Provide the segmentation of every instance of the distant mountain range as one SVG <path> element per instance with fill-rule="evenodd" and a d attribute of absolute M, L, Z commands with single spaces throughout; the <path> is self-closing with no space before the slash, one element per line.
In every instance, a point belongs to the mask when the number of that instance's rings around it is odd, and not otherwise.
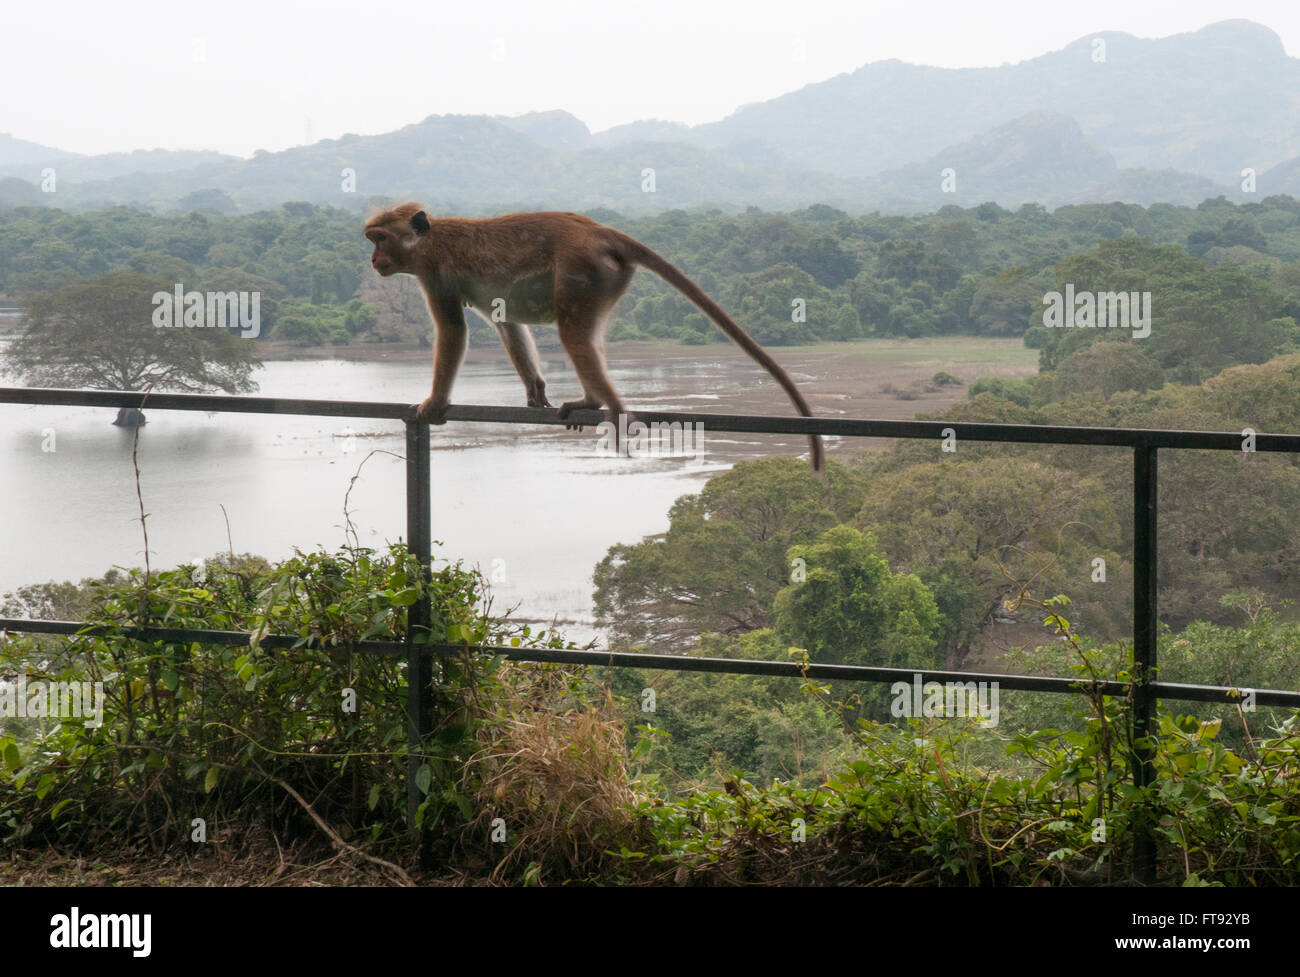
<path fill-rule="evenodd" d="M 85 157 L 0 134 L 0 205 L 50 204 L 72 209 L 127 203 L 161 209 L 251 210 L 297 199 L 360 209 L 375 199 L 420 199 L 440 213 L 486 213 L 506 208 L 650 211 L 709 204 L 727 208 L 793 209 L 822 202 L 851 212 L 915 212 L 993 200 L 1009 208 L 1030 201 L 1050 206 L 1091 201 L 1195 203 L 1220 194 L 1242 201 L 1300 189 L 1300 60 L 1288 57 L 1276 33 L 1251 21 L 1233 20 L 1163 39 L 1140 39 L 1124 33 L 1102 32 L 1026 62 L 993 68 L 943 69 L 885 60 L 743 109 L 718 122 L 694 126 L 656 120 L 640 121 L 592 134 L 581 120 L 561 110 L 506 117 L 436 115 L 396 131 L 372 136 L 352 135 L 246 159 L 210 152 L 158 150 Z M 57 176 L 57 193 L 41 193 L 41 172 L 50 167 Z M 1255 172 L 1256 192 L 1242 193 L 1242 170 Z M 345 169 L 355 173 L 355 192 L 347 192 Z"/>

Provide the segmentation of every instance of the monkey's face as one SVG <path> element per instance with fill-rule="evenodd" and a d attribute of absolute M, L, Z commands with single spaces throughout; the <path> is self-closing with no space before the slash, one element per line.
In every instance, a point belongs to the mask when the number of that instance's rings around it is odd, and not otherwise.
<path fill-rule="evenodd" d="M 414 242 L 414 234 L 408 242 L 388 227 L 382 226 L 366 230 L 366 236 L 375 247 L 371 259 L 372 266 L 382 277 L 388 277 L 393 274 L 409 271 L 409 257 L 410 247 Z"/>
<path fill-rule="evenodd" d="M 412 260 L 413 252 L 420 239 L 429 233 L 431 227 L 428 215 L 422 210 L 416 210 L 408 216 L 403 216 L 400 209 L 379 215 L 366 225 L 365 236 L 375 246 L 370 263 L 383 278 L 400 273 L 413 274 Z"/>

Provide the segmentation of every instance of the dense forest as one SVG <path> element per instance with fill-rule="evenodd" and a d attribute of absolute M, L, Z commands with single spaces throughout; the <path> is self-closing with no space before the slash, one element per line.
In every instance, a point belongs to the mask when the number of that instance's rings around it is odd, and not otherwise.
<path fill-rule="evenodd" d="M 1026 335 L 1029 344 L 1043 347 L 1046 367 L 1095 335 L 1055 335 L 1042 328 L 1043 296 L 1071 281 L 1081 289 L 1101 275 L 1099 288 L 1150 291 L 1155 326 L 1145 352 L 1173 377 L 1201 379 L 1235 362 L 1260 362 L 1282 348 L 1300 311 L 1300 203 L 1286 195 L 1245 205 L 1214 198 L 1197 206 L 1094 204 L 1047 209 L 1029 204 L 1011 212 L 989 202 L 966 210 L 952 205 L 925 217 L 851 216 L 822 205 L 794 213 L 681 211 L 630 219 L 605 210 L 588 214 L 642 240 L 689 274 L 763 344 L 775 346 L 875 336 Z M 243 217 L 201 212 L 164 216 L 124 208 L 74 214 L 43 208 L 0 209 L 0 293 L 22 302 L 78 281 L 126 269 L 196 289 L 261 291 L 263 336 L 310 344 L 427 339 L 430 328 L 418 289 L 411 280 L 382 282 L 369 272 L 357 214 L 300 202 Z M 619 307 L 611 338 L 665 338 L 699 344 L 726 340 L 691 303 L 651 274 L 641 274 Z M 494 332 L 479 320 L 477 341 L 496 341 Z"/>

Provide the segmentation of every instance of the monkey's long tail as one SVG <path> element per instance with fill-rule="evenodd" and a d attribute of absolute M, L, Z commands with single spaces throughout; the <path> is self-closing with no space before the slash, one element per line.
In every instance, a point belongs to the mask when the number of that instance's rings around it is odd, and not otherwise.
<path fill-rule="evenodd" d="M 653 272 L 676 288 L 696 305 L 731 339 L 768 371 L 789 396 L 801 415 L 808 417 L 814 416 L 807 402 L 786 371 L 746 332 L 737 324 L 698 286 L 672 264 L 633 238 L 624 236 L 628 243 L 631 259 Z M 818 473 L 824 470 L 824 447 L 820 435 L 809 435 L 812 469 Z"/>

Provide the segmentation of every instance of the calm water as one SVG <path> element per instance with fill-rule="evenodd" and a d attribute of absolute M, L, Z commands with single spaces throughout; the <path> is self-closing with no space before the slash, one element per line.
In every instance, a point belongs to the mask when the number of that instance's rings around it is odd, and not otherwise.
<path fill-rule="evenodd" d="M 433 429 L 433 532 L 436 557 L 462 558 L 501 580 L 494 588 L 496 612 L 517 605 L 524 618 L 578 622 L 567 630 L 575 639 L 591 636 L 591 572 L 610 545 L 665 531 L 670 503 L 747 450 L 736 443 L 702 464 L 689 457 L 620 459 L 598 454 L 596 436 L 535 427 L 456 423 Z M 357 467 L 374 448 L 402 455 L 405 435 L 398 422 L 149 410 L 140 441 L 142 484 L 153 567 L 168 567 L 227 550 L 226 510 L 234 549 L 276 559 L 319 546 L 334 548 L 344 543 L 344 498 Z M 112 427 L 113 409 L 0 405 L 0 593 L 27 583 L 97 576 L 113 566 L 142 566 L 143 546 L 131 459 L 132 431 Z M 255 375 L 263 395 L 416 402 L 427 394 L 430 372 L 428 363 L 393 364 L 334 361 L 271 362 Z M 348 504 L 361 544 L 378 548 L 404 537 L 404 461 L 383 453 L 366 460 Z M 731 380 L 727 365 L 707 363 L 612 373 L 632 404 L 660 409 L 704 409 Z M 522 385 L 504 360 L 464 366 L 455 391 L 458 403 L 522 404 Z M 577 393 L 577 383 L 563 359 L 550 359 L 544 364 L 554 402 Z"/>

